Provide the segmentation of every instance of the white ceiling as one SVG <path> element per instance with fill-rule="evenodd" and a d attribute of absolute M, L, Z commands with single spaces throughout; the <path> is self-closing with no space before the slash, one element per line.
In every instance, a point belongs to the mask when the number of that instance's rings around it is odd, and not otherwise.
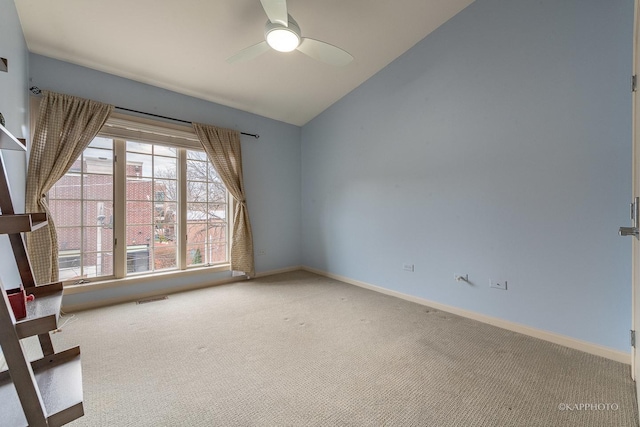
<path fill-rule="evenodd" d="M 264 25 L 267 19 L 259 0 L 55 0 L 15 0 L 28 48 L 32 52 L 178 92 L 299 126 L 306 123 L 410 48 L 474 0 L 288 0 L 288 11 L 299 24 L 303 36 L 318 39 L 340 47 L 353 55 L 355 61 L 344 67 L 336 67 L 316 61 L 299 52 L 285 53 L 270 51 L 248 62 L 229 64 L 225 60 L 240 50 L 263 40 Z"/>

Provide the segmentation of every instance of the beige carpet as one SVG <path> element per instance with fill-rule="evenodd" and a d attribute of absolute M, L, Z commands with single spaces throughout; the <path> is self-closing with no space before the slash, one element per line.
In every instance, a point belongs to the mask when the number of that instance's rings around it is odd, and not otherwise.
<path fill-rule="evenodd" d="M 638 426 L 633 383 L 629 376 L 629 366 L 304 272 L 296 272 L 174 295 L 165 300 L 138 305 L 131 303 L 76 313 L 76 318 L 53 336 L 57 349 L 77 344 L 81 345 L 86 415 L 70 426 L 494 426 Z M 566 403 L 572 410 L 559 410 Z"/>

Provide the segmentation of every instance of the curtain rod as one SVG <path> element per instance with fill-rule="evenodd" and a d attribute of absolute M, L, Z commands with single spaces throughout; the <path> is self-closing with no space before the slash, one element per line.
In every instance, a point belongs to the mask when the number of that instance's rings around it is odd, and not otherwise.
<path fill-rule="evenodd" d="M 170 117 L 151 113 L 149 113 L 132 109 L 116 106 L 115 107 L 116 109 L 145 115 L 170 120 L 187 124 L 191 125 L 193 123 L 190 121 L 184 120 Z M 37 87 L 33 85 L 30 89 L 31 92 L 36 95 L 41 95 L 41 90 Z M 239 132 L 243 135 L 250 136 L 257 139 L 261 136 L 259 134 L 255 134 L 244 132 Z"/>

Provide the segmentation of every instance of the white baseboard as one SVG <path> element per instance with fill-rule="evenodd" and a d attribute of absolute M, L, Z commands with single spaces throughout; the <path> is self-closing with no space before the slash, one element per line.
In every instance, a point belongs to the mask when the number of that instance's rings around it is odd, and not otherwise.
<path fill-rule="evenodd" d="M 255 277 L 258 278 L 279 274 L 303 270 L 303 266 L 292 266 L 294 267 L 290 267 L 279 269 L 271 270 L 263 272 L 257 272 Z"/>
<path fill-rule="evenodd" d="M 468 310 L 444 304 L 380 287 L 346 277 L 307 267 L 301 269 L 317 274 L 357 286 L 437 309 L 508 330 L 551 342 L 563 346 L 626 364 L 631 364 L 631 354 L 599 345 L 551 332 L 535 328 L 498 318 L 489 316 Z"/>

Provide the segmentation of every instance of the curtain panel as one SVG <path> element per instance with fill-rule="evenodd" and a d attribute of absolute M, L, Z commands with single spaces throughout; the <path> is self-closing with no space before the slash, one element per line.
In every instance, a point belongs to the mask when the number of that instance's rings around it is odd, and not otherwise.
<path fill-rule="evenodd" d="M 243 180 L 240 132 L 235 130 L 220 128 L 208 125 L 193 123 L 193 127 L 209 158 L 234 200 L 233 209 L 234 216 L 231 243 L 231 252 L 230 261 L 232 270 L 241 272 L 250 277 L 255 276 L 252 232 L 247 207 Z"/>
<path fill-rule="evenodd" d="M 58 281 L 59 277 L 57 232 L 46 201 L 46 194 L 58 180 L 62 178 L 100 130 L 113 110 L 112 105 L 43 90 L 43 97 L 41 101 L 30 152 L 27 176 L 26 195 L 26 212 L 46 212 L 49 220 L 48 226 L 27 234 L 27 247 L 36 283 L 40 284 Z"/>

